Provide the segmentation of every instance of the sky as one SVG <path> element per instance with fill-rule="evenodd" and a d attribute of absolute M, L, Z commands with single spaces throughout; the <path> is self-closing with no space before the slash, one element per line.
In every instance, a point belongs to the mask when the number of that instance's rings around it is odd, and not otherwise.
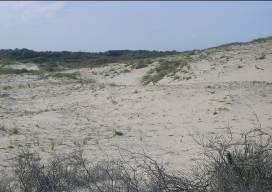
<path fill-rule="evenodd" d="M 261 37 L 272 36 L 272 2 L 266 1 L 240 1 L 236 2 L 232 1 L 223 1 L 219 2 L 211 1 L 201 2 L 193 1 L 163 1 L 136 1 L 132 2 L 104 1 L 100 2 L 96 1 L 88 1 L 76 2 L 47 1 L 37 2 L 33 1 L 19 2 L 14 1 L 6 2 L 0 1 L 0 49 L 26 48 L 41 51 L 51 50 L 52 51 L 88 51 L 92 52 L 122 49 L 128 49 L 135 50 L 139 49 L 152 50 L 175 50 L 180 51 L 205 48 L 236 41 L 247 41 Z"/>

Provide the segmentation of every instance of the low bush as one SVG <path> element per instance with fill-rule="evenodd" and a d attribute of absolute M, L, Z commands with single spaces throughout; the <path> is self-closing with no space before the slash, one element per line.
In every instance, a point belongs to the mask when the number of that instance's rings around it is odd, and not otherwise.
<path fill-rule="evenodd" d="M 132 153 L 126 157 L 121 154 L 119 159 L 106 160 L 96 162 L 90 161 L 84 158 L 83 151 L 75 151 L 67 155 L 60 155 L 56 156 L 46 164 L 42 163 L 40 156 L 36 153 L 31 153 L 28 151 L 23 151 L 18 154 L 11 168 L 11 174 L 7 174 L 7 170 L 3 170 L 0 182 L 0 192 L 72 192 L 76 191 L 81 192 L 165 192 L 272 192 L 272 166 L 271 137 L 259 129 L 243 134 L 241 142 L 234 142 L 231 133 L 227 137 L 219 136 L 215 136 L 209 139 L 207 143 L 202 140 L 196 140 L 203 148 L 203 152 L 205 159 L 198 167 L 197 173 L 190 175 L 180 173 L 180 174 L 170 172 L 147 155 Z"/>
<path fill-rule="evenodd" d="M 191 190 L 190 182 L 183 178 L 174 176 L 167 173 L 164 168 L 157 164 L 157 162 L 145 155 L 140 164 L 129 164 L 125 159 L 101 161 L 96 163 L 87 161 L 83 156 L 82 151 L 74 152 L 66 156 L 57 156 L 46 165 L 41 163 L 41 160 L 37 153 L 31 153 L 27 151 L 19 154 L 15 160 L 13 171 L 13 175 L 9 177 L 3 177 L 0 183 L 0 191 L 11 192 L 62 192 L 83 191 L 106 192 L 143 192 L 147 191 L 152 192 L 175 191 L 184 191 Z"/>

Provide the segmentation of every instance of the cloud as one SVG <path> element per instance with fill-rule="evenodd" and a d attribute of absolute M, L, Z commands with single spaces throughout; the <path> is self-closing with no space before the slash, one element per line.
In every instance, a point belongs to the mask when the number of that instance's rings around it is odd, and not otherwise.
<path fill-rule="evenodd" d="M 0 5 L 3 10 L 4 7 L 5 11 L 5 14 L 10 14 L 17 17 L 16 18 L 20 21 L 24 23 L 27 23 L 35 19 L 47 18 L 59 12 L 65 6 L 65 2 L 61 1 L 51 2 L 41 1 L 43 2 L 31 1 L 21 1 L 19 2 L 1 2 Z"/>

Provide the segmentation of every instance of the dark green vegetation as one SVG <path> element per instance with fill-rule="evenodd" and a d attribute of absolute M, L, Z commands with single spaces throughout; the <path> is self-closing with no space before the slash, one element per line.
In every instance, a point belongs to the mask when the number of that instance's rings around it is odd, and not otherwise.
<path fill-rule="evenodd" d="M 8 49 L 6 50 L 0 50 L 0 63 L 4 64 L 8 64 L 17 62 L 26 63 L 32 63 L 39 64 L 39 67 L 47 71 L 53 71 L 58 69 L 67 68 L 92 67 L 100 66 L 100 65 L 117 62 L 125 62 L 150 58 L 154 58 L 162 56 L 174 55 L 179 52 L 173 51 L 164 51 L 166 52 L 158 51 L 154 51 L 138 50 L 134 51 L 128 50 L 115 50 L 104 52 L 93 53 L 85 52 L 72 52 L 68 51 L 56 52 L 48 51 L 42 52 L 25 49 L 16 49 L 12 50 Z"/>
<path fill-rule="evenodd" d="M 96 192 L 271 192 L 272 188 L 272 153 L 271 136 L 261 131 L 261 129 L 256 129 L 242 135 L 239 143 L 233 141 L 231 133 L 225 137 L 219 135 L 209 139 L 207 143 L 202 142 L 198 143 L 203 147 L 203 153 L 205 157 L 197 166 L 197 171 L 191 174 L 179 172 L 171 172 L 149 156 L 145 154 L 134 153 L 126 150 L 121 153 L 120 158 L 94 162 L 85 158 L 82 150 L 73 152 L 67 155 L 60 155 L 56 156 L 46 163 L 41 159 L 38 153 L 26 151 L 20 152 L 14 160 L 10 175 L 7 168 L 2 170 L 0 180 L 0 192 L 77 192 L 81 191 Z"/>

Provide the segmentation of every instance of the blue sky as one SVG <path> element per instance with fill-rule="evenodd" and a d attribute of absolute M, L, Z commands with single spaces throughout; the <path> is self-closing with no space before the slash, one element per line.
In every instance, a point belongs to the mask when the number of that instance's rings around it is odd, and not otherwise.
<path fill-rule="evenodd" d="M 146 2 L 142 1 L 136 2 L 87 2 L 89 1 L 81 2 L 36 2 L 30 1 L 28 2 L 0 2 L 0 49 L 13 48 L 25 48 L 37 50 L 50 50 L 59 51 L 63 50 L 78 51 L 103 51 L 117 49 L 136 49 L 159 50 L 178 50 L 199 49 L 218 45 L 224 43 L 236 41 L 247 41 L 255 38 L 268 36 L 272 36 L 272 2 L 247 2 L 243 1 L 237 2 L 167 2 Z"/>

